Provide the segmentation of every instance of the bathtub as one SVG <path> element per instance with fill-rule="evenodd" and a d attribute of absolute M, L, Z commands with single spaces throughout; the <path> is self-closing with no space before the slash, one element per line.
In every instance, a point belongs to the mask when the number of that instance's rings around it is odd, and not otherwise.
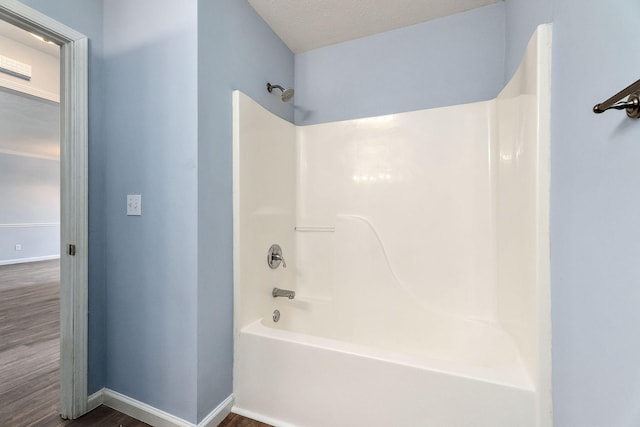
<path fill-rule="evenodd" d="M 548 427 L 552 424 L 548 230 L 549 148 L 550 27 L 541 26 L 531 41 L 520 69 L 496 100 L 300 127 L 280 119 L 240 92 L 234 92 L 234 412 L 277 426 L 318 427 Z M 289 267 L 269 268 L 267 250 L 277 242 Z M 275 287 L 296 291 L 294 300 L 271 297 Z M 276 323 L 272 315 L 276 309 L 280 315 Z"/>
<path fill-rule="evenodd" d="M 358 426 L 535 427 L 535 389 L 515 340 L 497 321 L 458 312 L 451 307 L 445 310 L 416 295 L 413 289 L 425 287 L 419 283 L 403 283 L 385 249 L 385 240 L 370 220 L 362 216 L 343 214 L 335 217 L 335 226 L 312 234 L 302 232 L 297 246 L 301 248 L 311 238 L 319 253 L 311 252 L 313 260 L 330 253 L 322 263 L 323 269 L 332 273 L 325 276 L 320 286 L 305 286 L 304 273 L 295 286 L 297 293 L 295 299 L 273 298 L 265 285 L 259 292 L 262 301 L 269 301 L 261 318 L 245 324 L 237 334 L 234 391 L 236 397 L 235 412 L 278 426 L 321 427 Z M 279 311 L 278 322 L 272 317 L 275 310 Z M 299 270 L 305 261 L 298 259 Z"/>
<path fill-rule="evenodd" d="M 357 336 L 376 335 L 376 339 L 353 339 L 348 328 L 310 328 L 312 317 L 323 318 L 331 315 L 325 311 L 331 303 L 303 299 L 280 301 L 273 306 L 281 312 L 280 322 L 274 323 L 270 314 L 242 328 L 237 338 L 237 353 L 243 356 L 236 361 L 235 393 L 236 397 L 234 412 L 278 426 L 330 427 L 351 426 L 508 427 L 527 427 L 535 425 L 535 392 L 510 337 L 494 326 L 464 319 L 449 319 L 436 313 L 431 313 L 432 329 L 439 333 L 424 337 L 416 324 L 409 330 L 411 320 L 394 321 L 389 319 L 387 331 L 397 331 L 397 335 L 363 334 L 360 326 Z"/>

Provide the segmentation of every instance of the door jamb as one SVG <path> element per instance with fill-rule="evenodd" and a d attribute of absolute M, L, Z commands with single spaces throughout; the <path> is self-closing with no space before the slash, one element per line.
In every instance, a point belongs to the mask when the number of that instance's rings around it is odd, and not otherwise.
<path fill-rule="evenodd" d="M 88 266 L 88 45 L 88 37 L 15 0 L 0 0 L 0 18 L 16 26 L 44 37 L 61 46 L 61 85 L 60 89 L 61 123 L 61 254 L 60 302 L 60 414 L 63 418 L 74 419 L 87 412 Z M 75 256 L 69 254 L 69 245 L 75 245 Z"/>

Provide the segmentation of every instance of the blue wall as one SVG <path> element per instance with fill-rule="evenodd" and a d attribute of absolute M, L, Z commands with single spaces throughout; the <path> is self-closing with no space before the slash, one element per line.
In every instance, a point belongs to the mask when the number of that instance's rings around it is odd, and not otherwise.
<path fill-rule="evenodd" d="M 592 107 L 639 78 L 640 56 L 631 54 L 638 50 L 634 27 L 640 12 L 640 4 L 633 0 L 602 2 L 594 0 L 557 0 L 550 6 L 550 0 L 531 6 L 532 2 L 507 0 L 510 19 L 520 24 L 508 28 L 507 37 L 522 41 L 535 25 L 546 20 L 549 9 L 553 10 L 553 42 L 551 232 L 554 418 L 557 427 L 627 427 L 640 425 L 640 369 L 640 343 L 636 325 L 640 325 L 640 245 L 640 203 L 635 195 L 640 177 L 640 123 L 627 118 L 623 112 L 609 112 L 598 117 L 591 112 Z M 515 62 L 519 48 L 508 54 L 508 64 Z"/>
<path fill-rule="evenodd" d="M 555 420 L 558 427 L 623 427 L 640 425 L 640 383 L 638 326 L 640 322 L 640 244 L 640 202 L 636 196 L 640 179 L 640 122 L 627 118 L 623 112 L 610 112 L 599 117 L 591 112 L 593 105 L 604 100 L 639 78 L 640 60 L 635 26 L 640 15 L 640 2 L 633 0 L 603 2 L 592 0 L 563 0 L 556 2 L 554 44 L 551 222 L 554 390 Z"/>
<path fill-rule="evenodd" d="M 537 26 L 543 23 L 548 23 L 552 21 L 553 13 L 553 0 L 505 0 L 506 26 L 505 82 L 509 81 L 519 66 L 523 58 L 528 43 Z"/>
<path fill-rule="evenodd" d="M 104 3 L 104 62 L 105 194 L 104 205 L 106 234 L 105 249 L 107 312 L 106 387 L 192 422 L 196 422 L 197 235 L 197 1 L 193 0 L 177 2 L 166 0 L 109 0 Z M 126 216 L 126 194 L 142 194 L 142 217 Z"/>
<path fill-rule="evenodd" d="M 372 116 L 494 99 L 504 85 L 505 25 L 504 2 L 491 5 L 443 18 L 299 54 L 295 58 L 296 109 L 295 123 L 302 125 Z"/>
<path fill-rule="evenodd" d="M 200 0 L 198 17 L 199 75 L 198 200 L 198 419 L 200 420 L 232 393 L 233 334 L 232 321 L 233 296 L 232 163 L 232 89 L 242 90 L 265 107 L 286 120 L 293 121 L 293 103 L 282 104 L 279 97 L 266 91 L 267 81 L 293 87 L 294 75 L 294 57 L 288 49 L 245 1 L 231 0 Z"/>
<path fill-rule="evenodd" d="M 232 393 L 232 260 L 231 91 L 239 88 L 276 114 L 293 122 L 293 104 L 282 104 L 277 96 L 266 93 L 266 81 L 293 87 L 293 55 L 245 1 L 206 1 L 182 3 L 163 2 L 162 7 L 150 0 L 103 2 L 99 0 L 24 0 L 27 4 L 90 37 L 90 209 L 89 394 L 105 386 L 188 420 L 198 422 Z M 139 218 L 124 216 L 126 193 L 140 193 L 143 197 L 143 216 Z"/>
<path fill-rule="evenodd" d="M 105 2 L 105 35 L 109 40 L 103 71 L 103 13 L 101 0 L 23 0 L 29 5 L 90 36 L 90 303 L 89 392 L 105 385 L 192 421 L 199 420 L 231 393 L 232 313 L 231 90 L 239 88 L 288 121 L 294 117 L 292 107 L 263 91 L 267 79 L 288 86 L 293 84 L 293 56 L 243 0 L 198 1 L 197 17 L 194 1 L 177 5 L 165 2 L 112 0 Z M 637 368 L 640 348 L 633 325 L 640 324 L 640 262 L 640 206 L 635 185 L 640 179 L 640 126 L 617 111 L 595 117 L 590 107 L 638 78 L 634 28 L 640 5 L 632 0 L 605 3 L 592 0 L 510 1 L 436 21 L 297 55 L 296 121 L 303 124 L 411 110 L 492 98 L 515 70 L 535 25 L 554 20 L 551 211 L 554 412 L 556 427 L 634 426 L 640 424 L 640 374 Z M 124 217 L 124 195 L 130 192 L 143 194 L 143 218 Z M 150 24 L 139 29 L 134 23 L 138 17 Z M 110 286 L 107 304 L 104 277 Z"/>
<path fill-rule="evenodd" d="M 103 41 L 102 0 L 21 0 L 21 2 L 86 35 L 89 39 L 89 304 L 88 393 L 93 393 L 104 387 L 106 346 L 105 339 L 105 317 L 106 313 L 104 248 L 105 236 L 103 208 L 104 187 L 105 183 L 104 176 L 103 126 L 102 57 Z"/>

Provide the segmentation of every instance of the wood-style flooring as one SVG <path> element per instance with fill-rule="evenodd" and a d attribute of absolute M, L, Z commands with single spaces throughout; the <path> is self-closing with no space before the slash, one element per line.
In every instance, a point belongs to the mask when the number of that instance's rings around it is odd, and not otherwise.
<path fill-rule="evenodd" d="M 59 260 L 0 266 L 0 427 L 25 427 L 29 426 L 52 427 L 149 427 L 146 424 L 105 406 L 101 406 L 88 414 L 76 420 L 62 420 L 57 413 L 59 389 Z M 264 424 L 231 413 L 219 426 L 226 427 L 269 427 Z"/>
<path fill-rule="evenodd" d="M 218 427 L 273 427 L 269 425 L 264 423 L 263 423 L 247 418 L 241 416 L 233 413 L 231 413 L 220 423 Z"/>

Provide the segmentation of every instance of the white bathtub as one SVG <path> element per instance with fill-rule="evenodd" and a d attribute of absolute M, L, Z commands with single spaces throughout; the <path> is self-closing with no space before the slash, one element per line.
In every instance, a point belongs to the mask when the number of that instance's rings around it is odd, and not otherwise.
<path fill-rule="evenodd" d="M 237 333 L 234 387 L 236 412 L 279 426 L 320 427 L 356 426 L 535 427 L 535 388 L 515 342 L 499 323 L 440 309 L 417 297 L 411 290 L 420 284 L 408 284 L 399 280 L 385 252 L 383 240 L 374 227 L 366 218 L 350 215 L 338 215 L 334 232 L 316 233 L 312 238 L 328 241 L 319 246 L 321 252 L 329 252 L 335 256 L 325 259 L 324 269 L 334 273 L 323 282 L 326 297 L 319 297 L 318 287 L 304 285 L 302 280 L 297 283 L 295 299 L 273 298 L 267 286 L 255 295 L 268 303 L 261 318 L 247 324 Z M 278 323 L 273 321 L 273 310 L 280 312 Z"/>
<path fill-rule="evenodd" d="M 313 287 L 298 286 L 296 299 L 272 298 L 267 287 L 258 295 L 270 303 L 263 316 L 242 328 L 237 336 L 234 388 L 236 399 L 236 412 L 279 426 L 320 427 L 359 426 L 524 427 L 535 426 L 535 389 L 515 342 L 499 323 L 442 310 L 415 296 L 410 285 L 399 281 L 385 253 L 383 241 L 374 228 L 365 218 L 348 215 L 336 217 L 336 232 L 317 236 L 334 242 L 332 266 L 325 264 L 340 280 L 328 280 L 322 287 L 329 291 L 326 298 L 308 296 Z M 279 322 L 273 322 L 273 310 L 280 312 Z"/>
<path fill-rule="evenodd" d="M 326 298 L 318 297 L 318 288 L 298 282 L 296 299 L 273 298 L 266 286 L 257 296 L 269 302 L 262 317 L 243 327 L 237 336 L 234 387 L 236 399 L 235 411 L 278 426 L 321 427 L 356 426 L 535 427 L 535 389 L 515 342 L 499 323 L 440 309 L 417 297 L 411 290 L 420 284 L 403 283 L 397 276 L 384 248 L 384 241 L 370 221 L 360 216 L 338 215 L 335 230 L 314 236 L 333 243 L 318 246 L 334 255 L 325 259 L 324 268 L 335 273 L 323 282 Z M 273 320 L 274 309 L 280 312 L 278 323 Z"/>
<path fill-rule="evenodd" d="M 398 325 L 396 336 L 378 336 L 378 345 L 368 345 L 301 333 L 298 328 L 304 328 L 304 319 L 296 325 L 296 316 L 322 311 L 322 303 L 286 301 L 277 302 L 282 319 L 277 323 L 266 317 L 243 328 L 238 335 L 236 368 L 235 389 L 236 400 L 234 411 L 277 426 L 332 427 L 348 426 L 413 427 L 527 427 L 536 425 L 534 391 L 510 338 L 498 329 L 478 322 L 440 318 L 441 323 L 429 328 L 440 332 L 428 338 L 412 340 L 406 325 Z M 335 329 L 332 335 L 341 336 L 344 331 Z M 421 336 L 414 326 L 414 337 Z M 284 329 L 288 324 L 293 330 Z"/>
<path fill-rule="evenodd" d="M 479 103 L 300 127 L 280 119 L 240 92 L 234 93 L 234 412 L 277 426 L 318 427 L 548 427 L 552 426 L 548 231 L 550 28 L 542 26 L 531 41 L 522 67 L 497 99 Z M 270 269 L 266 263 L 267 250 L 275 242 L 280 245 L 289 268 Z M 273 287 L 297 291 L 295 300 L 271 297 Z M 280 310 L 280 320 L 274 324 L 271 313 Z"/>

